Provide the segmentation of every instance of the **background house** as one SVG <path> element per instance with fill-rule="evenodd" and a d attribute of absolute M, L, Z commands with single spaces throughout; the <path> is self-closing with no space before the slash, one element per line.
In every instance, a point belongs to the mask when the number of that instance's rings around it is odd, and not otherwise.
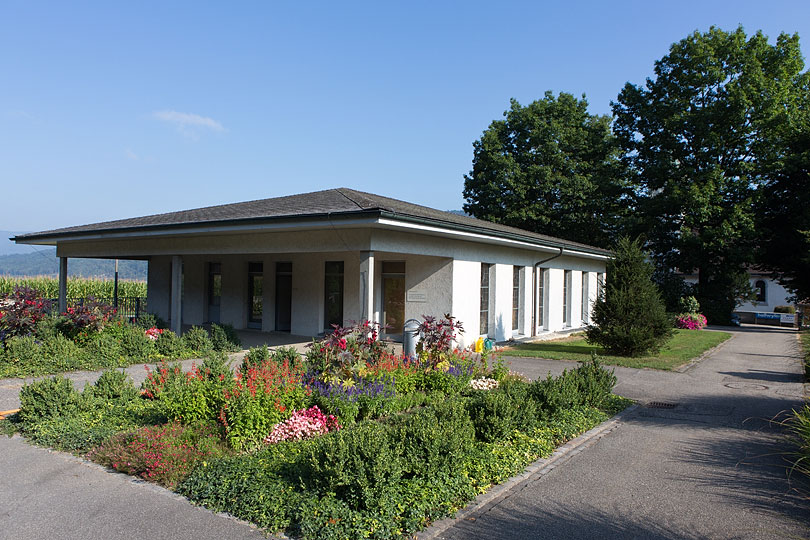
<path fill-rule="evenodd" d="M 450 313 L 464 324 L 463 346 L 483 335 L 499 341 L 585 326 L 604 274 L 609 251 L 350 189 L 340 188 L 304 194 L 182 211 L 19 235 L 13 239 L 19 243 L 57 246 L 62 281 L 67 273 L 67 258 L 76 257 L 132 259 L 148 260 L 148 309 L 171 322 L 173 328 L 219 321 L 244 328 L 312 336 L 331 329 L 331 325 L 367 319 L 388 325 L 388 336 L 399 339 L 406 319 Z"/>

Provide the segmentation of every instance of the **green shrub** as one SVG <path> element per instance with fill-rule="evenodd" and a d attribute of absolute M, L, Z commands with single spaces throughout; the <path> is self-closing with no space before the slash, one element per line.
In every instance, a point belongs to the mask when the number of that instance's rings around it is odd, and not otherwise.
<path fill-rule="evenodd" d="M 185 350 L 183 340 L 171 330 L 164 330 L 154 342 L 157 354 L 168 359 L 175 359 L 183 357 Z"/>
<path fill-rule="evenodd" d="M 82 454 L 105 441 L 115 434 L 147 425 L 163 423 L 166 419 L 158 405 L 148 400 L 136 399 L 128 401 L 120 400 L 107 401 L 85 397 L 84 392 L 78 409 L 62 416 L 46 418 L 24 426 L 24 433 L 28 439 L 37 444 L 54 448 L 60 450 Z"/>
<path fill-rule="evenodd" d="M 558 377 L 549 377 L 543 381 L 539 379 L 530 384 L 530 393 L 544 415 L 548 416 L 562 410 L 576 408 L 584 406 L 601 407 L 605 405 L 616 383 L 616 378 L 613 370 L 607 370 L 601 364 L 598 358 L 594 355 L 590 361 L 583 362 L 576 368 L 572 370 L 566 370 Z"/>
<path fill-rule="evenodd" d="M 5 341 L 5 345 L 2 351 L 2 367 L 4 375 L 29 374 L 34 374 L 37 370 L 37 366 L 42 363 L 42 356 L 40 353 L 40 346 L 33 336 L 13 336 Z"/>
<path fill-rule="evenodd" d="M 187 351 L 202 355 L 214 350 L 214 346 L 212 341 L 209 337 L 207 332 L 203 327 L 194 326 L 182 336 L 183 348 Z"/>
<path fill-rule="evenodd" d="M 54 313 L 47 315 L 37 322 L 34 334 L 40 340 L 53 337 L 57 335 L 69 335 L 68 321 L 64 316 Z"/>
<path fill-rule="evenodd" d="M 136 325 L 144 330 L 151 328 L 168 329 L 169 327 L 167 322 L 153 313 L 146 313 L 139 316 L 135 323 Z"/>
<path fill-rule="evenodd" d="M 154 343 L 145 334 L 143 329 L 133 325 L 124 325 L 120 331 L 120 346 L 122 354 L 134 362 L 147 360 L 154 349 Z"/>
<path fill-rule="evenodd" d="M 55 371 L 66 371 L 78 369 L 85 367 L 82 362 L 83 356 L 78 346 L 72 341 L 63 335 L 58 334 L 43 339 L 40 353 L 44 361 L 53 366 Z"/>
<path fill-rule="evenodd" d="M 271 358 L 275 363 L 281 365 L 286 361 L 293 364 L 301 361 L 301 356 L 294 347 L 288 346 L 290 347 L 279 347 L 272 351 Z"/>
<path fill-rule="evenodd" d="M 245 355 L 242 362 L 241 370 L 245 372 L 252 368 L 260 365 L 270 359 L 270 352 L 266 344 L 256 347 L 250 348 L 248 352 Z"/>
<path fill-rule="evenodd" d="M 337 396 L 325 396 L 315 392 L 311 399 L 312 403 L 317 406 L 326 415 L 334 415 L 341 426 L 348 426 L 356 422 L 360 413 L 360 404 L 355 401 L 351 401 Z"/>
<path fill-rule="evenodd" d="M 795 308 L 794 306 L 786 305 L 778 305 L 780 306 L 775 306 L 773 310 L 774 313 L 784 313 L 795 314 L 796 312 Z"/>
<path fill-rule="evenodd" d="M 76 410 L 78 405 L 79 394 L 75 389 L 71 380 L 63 377 L 53 377 L 33 382 L 24 386 L 20 392 L 20 407 L 19 418 L 21 422 L 28 424 L 46 418 L 55 417 L 67 414 Z"/>
<path fill-rule="evenodd" d="M 139 389 L 135 387 L 131 378 L 123 371 L 108 370 L 103 372 L 93 385 L 82 392 L 83 396 L 89 392 L 94 398 L 105 400 L 131 400 L 136 399 L 139 395 Z"/>
<path fill-rule="evenodd" d="M 679 304 L 679 313 L 700 313 L 700 305 L 697 299 L 693 296 L 685 296 L 680 299 Z"/>
<path fill-rule="evenodd" d="M 363 509 L 377 506 L 376 501 L 387 487 L 398 482 L 402 474 L 402 441 L 393 436 L 391 428 L 376 422 L 360 422 L 351 429 L 334 432 L 318 438 L 312 446 L 302 457 L 300 464 L 300 472 L 303 482 L 309 487 L 322 494 L 333 493 L 354 509 Z"/>
<path fill-rule="evenodd" d="M 535 426 L 538 416 L 537 406 L 534 401 L 526 398 L 527 392 L 517 390 L 518 385 L 516 382 L 512 391 L 502 388 L 474 393 L 469 400 L 467 405 L 470 416 L 474 425 L 477 439 L 486 442 L 492 442 L 505 439 L 518 429 L 529 430 Z M 521 391 L 523 395 L 522 400 L 519 394 Z"/>
<path fill-rule="evenodd" d="M 83 350 L 83 354 L 86 359 L 85 364 L 99 368 L 110 368 L 117 367 L 129 364 L 121 346 L 121 341 L 112 335 L 107 334 L 102 332 L 98 335 L 85 346 Z"/>
<path fill-rule="evenodd" d="M 652 280 L 653 268 L 639 242 L 621 238 L 615 248 L 613 257 L 607 263 L 607 281 L 604 288 L 604 293 L 594 304 L 591 325 L 586 329 L 587 341 L 601 346 L 610 353 L 622 356 L 638 356 L 656 352 L 673 336 L 673 323 L 666 312 L 659 290 Z"/>
<path fill-rule="evenodd" d="M 409 476 L 432 476 L 441 472 L 455 469 L 457 465 L 472 448 L 475 442 L 475 428 L 463 403 L 456 398 L 428 408 L 420 410 L 400 421 L 396 436 L 403 443 L 402 464 L 404 473 Z"/>
<path fill-rule="evenodd" d="M 232 325 L 228 324 L 211 324 L 211 339 L 215 350 L 217 351 L 232 352 L 241 350 L 242 346 L 241 341 L 236 331 Z"/>

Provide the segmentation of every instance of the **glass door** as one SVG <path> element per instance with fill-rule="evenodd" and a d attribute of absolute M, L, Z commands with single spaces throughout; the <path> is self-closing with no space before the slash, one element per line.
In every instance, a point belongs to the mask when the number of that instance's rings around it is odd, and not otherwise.
<path fill-rule="evenodd" d="M 249 263 L 248 274 L 248 328 L 254 328 L 261 329 L 263 309 L 263 263 L 259 262 Z"/>
<path fill-rule="evenodd" d="M 383 307 L 382 320 L 384 326 L 383 336 L 402 341 L 405 317 L 405 298 L 406 294 L 405 271 L 405 263 L 385 261 L 382 264 L 382 303 Z"/>
<path fill-rule="evenodd" d="M 343 304 L 344 282 L 344 261 L 328 261 L 325 263 L 324 302 L 324 328 L 327 333 L 331 333 L 333 329 L 333 325 L 343 326 Z"/>
<path fill-rule="evenodd" d="M 215 323 L 220 323 L 220 314 L 221 296 L 222 284 L 221 263 L 209 263 L 208 284 L 208 322 Z"/>
<path fill-rule="evenodd" d="M 275 331 L 291 332 L 291 311 L 292 289 L 292 262 L 278 262 L 276 265 L 276 283 L 275 306 Z"/>

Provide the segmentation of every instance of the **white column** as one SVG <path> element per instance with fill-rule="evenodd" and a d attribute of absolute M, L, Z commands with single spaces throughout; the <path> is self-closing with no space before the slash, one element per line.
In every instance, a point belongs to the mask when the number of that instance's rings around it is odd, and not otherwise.
<path fill-rule="evenodd" d="M 490 303 L 491 308 L 494 312 L 494 324 L 490 326 L 489 337 L 494 339 L 499 342 L 507 340 L 512 337 L 512 319 L 513 265 L 499 264 L 494 264 L 494 276 L 490 275 L 490 294 L 493 299 L 492 290 L 494 287 L 494 302 Z"/>
<path fill-rule="evenodd" d="M 375 322 L 374 297 L 375 257 L 373 251 L 362 251 L 361 256 L 359 277 L 360 279 L 360 285 L 359 289 L 360 295 L 361 319 Z"/>
<path fill-rule="evenodd" d="M 59 257 L 58 295 L 58 307 L 59 313 L 64 313 L 67 309 L 67 284 L 68 262 L 68 257 Z"/>
<path fill-rule="evenodd" d="M 582 326 L 582 272 L 578 271 L 572 271 L 570 275 L 569 292 L 569 300 L 571 305 L 569 309 L 570 315 L 570 325 L 573 329 Z"/>
<path fill-rule="evenodd" d="M 546 298 L 547 302 L 547 329 L 551 331 L 560 331 L 563 327 L 563 316 L 562 312 L 563 302 L 564 270 L 557 268 L 550 268 L 546 270 L 548 274 Z"/>
<path fill-rule="evenodd" d="M 182 256 L 172 256 L 171 267 L 171 328 L 176 334 L 180 335 L 182 331 Z"/>
<path fill-rule="evenodd" d="M 521 283 L 522 287 L 521 292 L 521 328 L 520 333 L 525 336 L 529 336 L 532 334 L 533 294 L 533 284 L 535 283 L 533 267 L 527 266 L 522 269 L 521 278 Z"/>

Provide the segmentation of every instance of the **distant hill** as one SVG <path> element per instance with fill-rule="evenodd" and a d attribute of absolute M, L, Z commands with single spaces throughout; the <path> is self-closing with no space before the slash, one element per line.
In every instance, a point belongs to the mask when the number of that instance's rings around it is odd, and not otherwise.
<path fill-rule="evenodd" d="M 19 245 L 8 239 L 12 237 L 24 233 L 24 231 L 4 231 L 0 230 L 0 256 L 12 254 L 24 254 L 31 253 L 37 250 L 47 249 L 40 246 L 23 245 Z"/>
<path fill-rule="evenodd" d="M 21 246 L 28 248 L 29 252 L 12 254 L 0 255 L 0 275 L 17 276 L 58 276 L 58 259 L 54 248 L 46 248 L 31 252 L 29 246 Z M 70 276 L 114 278 L 114 260 L 100 259 L 90 259 L 70 258 L 68 265 L 68 272 Z M 147 261 L 120 260 L 119 265 L 119 278 L 131 280 L 147 280 Z"/>

